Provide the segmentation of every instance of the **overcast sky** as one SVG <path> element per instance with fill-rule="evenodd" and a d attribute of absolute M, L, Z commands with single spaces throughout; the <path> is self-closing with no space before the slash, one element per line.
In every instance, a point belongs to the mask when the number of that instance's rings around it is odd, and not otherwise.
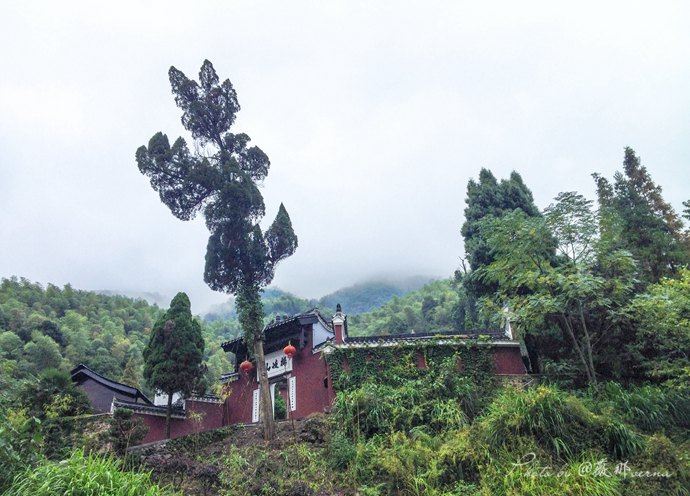
<path fill-rule="evenodd" d="M 677 210 L 690 195 L 690 6 L 689 2 L 570 2 L 567 9 L 562 2 L 310 2 L 287 1 L 155 2 L 4 2 L 0 7 L 0 276 L 20 275 L 39 282 L 72 283 L 76 288 L 148 291 L 171 295 L 180 289 L 189 292 L 196 313 L 227 297 L 211 292 L 202 281 L 207 232 L 202 221 L 182 222 L 173 217 L 137 169 L 133 152 L 160 129 L 172 139 L 183 133 L 166 74 L 171 64 L 195 79 L 203 59 L 210 58 L 222 78 L 230 78 L 243 105 L 234 132 L 246 132 L 269 156 L 273 165 L 263 187 L 269 222 L 284 201 L 299 237 L 299 250 L 279 267 L 274 285 L 311 298 L 378 274 L 450 276 L 463 254 L 460 229 L 467 180 L 485 166 L 501 178 L 518 169 L 542 208 L 561 190 L 577 190 L 593 198 L 592 171 L 610 176 L 620 165 L 625 145 L 633 146 Z"/>

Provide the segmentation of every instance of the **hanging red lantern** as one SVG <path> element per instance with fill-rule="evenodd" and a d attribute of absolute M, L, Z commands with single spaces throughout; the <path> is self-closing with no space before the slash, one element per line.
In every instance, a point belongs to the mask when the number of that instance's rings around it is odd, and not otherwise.
<path fill-rule="evenodd" d="M 286 356 L 291 359 L 294 355 L 296 353 L 296 349 L 290 342 L 283 350 Z"/>
<path fill-rule="evenodd" d="M 243 373 L 248 374 L 254 368 L 253 364 L 249 361 L 245 359 L 240 365 L 240 369 Z"/>

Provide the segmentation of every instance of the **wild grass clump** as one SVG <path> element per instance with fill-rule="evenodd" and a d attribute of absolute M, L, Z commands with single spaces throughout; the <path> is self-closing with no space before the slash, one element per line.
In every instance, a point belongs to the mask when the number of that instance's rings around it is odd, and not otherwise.
<path fill-rule="evenodd" d="M 511 463 L 493 463 L 486 466 L 483 471 L 482 478 L 481 496 L 488 495 L 571 496 L 620 496 L 622 483 L 621 477 L 612 472 L 609 476 L 600 475 L 594 471 L 583 470 L 582 467 L 596 467 L 600 458 L 592 454 L 587 454 L 566 464 L 558 466 L 552 466 L 543 460 L 537 459 L 527 467 L 523 466 L 517 466 Z"/>
<path fill-rule="evenodd" d="M 494 449 L 505 447 L 511 448 L 520 437 L 530 437 L 549 454 L 560 460 L 569 460 L 588 450 L 596 449 L 615 457 L 630 456 L 638 452 L 643 446 L 642 438 L 626 425 L 595 414 L 588 410 L 581 400 L 552 386 L 540 386 L 533 389 L 521 390 L 509 388 L 499 395 L 476 425 L 478 436 Z"/>
<path fill-rule="evenodd" d="M 618 383 L 610 382 L 593 393 L 591 400 L 592 408 L 605 415 L 616 415 L 624 421 L 647 433 L 664 432 L 673 432 L 687 436 L 690 431 L 690 390 L 649 385 L 625 388 Z"/>
<path fill-rule="evenodd" d="M 5 493 L 6 495 L 21 496 L 99 496 L 103 495 L 116 496 L 160 496 L 172 493 L 153 483 L 149 472 L 132 472 L 124 471 L 119 460 L 109 457 L 86 455 L 80 450 L 75 450 L 68 459 L 58 462 L 46 461 L 17 475 L 12 486 Z"/>
<path fill-rule="evenodd" d="M 440 432 L 450 429 L 455 429 L 467 425 L 469 421 L 468 416 L 465 412 L 463 400 L 471 396 L 473 389 L 472 384 L 468 381 L 457 389 L 463 388 L 461 393 L 451 395 L 448 390 L 441 392 L 420 381 L 414 381 L 402 386 L 396 386 L 367 382 L 355 389 L 338 393 L 334 406 L 334 423 L 342 427 L 351 440 L 360 437 L 368 438 L 378 434 L 387 434 L 400 431 L 408 432 L 415 428 L 424 428 L 431 432 Z"/>

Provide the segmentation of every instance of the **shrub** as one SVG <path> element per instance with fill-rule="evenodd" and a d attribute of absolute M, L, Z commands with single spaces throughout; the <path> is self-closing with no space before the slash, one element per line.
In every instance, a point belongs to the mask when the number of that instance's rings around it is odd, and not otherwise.
<path fill-rule="evenodd" d="M 75 450 L 68 459 L 59 462 L 45 461 L 34 468 L 29 469 L 15 477 L 14 483 L 6 493 L 16 496 L 61 496 L 67 494 L 74 496 L 94 496 L 106 494 L 110 496 L 155 496 L 169 494 L 166 490 L 153 483 L 148 472 L 140 473 L 122 471 L 121 463 L 116 458 L 86 455 L 80 450 Z"/>
<path fill-rule="evenodd" d="M 140 417 L 134 417 L 132 411 L 128 409 L 119 408 L 114 411 L 109 423 L 108 437 L 112 443 L 113 451 L 117 454 L 121 456 L 125 455 L 128 447 L 136 445 L 142 441 L 148 432 L 148 428 Z"/>
<path fill-rule="evenodd" d="M 14 410 L 0 406 L 0 468 L 0 493 L 12 482 L 16 473 L 20 471 L 41 459 L 41 437 L 39 431 L 40 422 L 33 417 L 27 416 L 25 410 Z"/>
<path fill-rule="evenodd" d="M 378 434 L 388 434 L 399 431 L 409 432 L 413 429 L 422 427 L 431 432 L 440 432 L 461 427 L 468 423 L 468 418 L 463 409 L 462 397 L 447 397 L 436 391 L 434 385 L 420 380 L 396 387 L 368 382 L 358 388 L 345 392 L 338 392 L 334 406 L 334 423 L 344 430 L 353 440 L 361 436 L 368 438 Z"/>
<path fill-rule="evenodd" d="M 482 495 L 489 495 L 500 494 L 504 495 L 559 496 L 620 496 L 621 479 L 614 474 L 609 477 L 603 476 L 593 473 L 584 473 L 580 471 L 583 463 L 594 465 L 599 461 L 597 457 L 590 455 L 575 460 L 571 463 L 555 469 L 553 473 L 527 473 L 512 466 L 501 464 L 492 464 L 486 467 L 482 479 Z"/>
<path fill-rule="evenodd" d="M 343 470 L 349 467 L 349 466 L 356 457 L 357 452 L 355 444 L 343 434 L 339 432 L 331 437 L 327 451 L 327 459 L 330 466 L 337 470 Z"/>

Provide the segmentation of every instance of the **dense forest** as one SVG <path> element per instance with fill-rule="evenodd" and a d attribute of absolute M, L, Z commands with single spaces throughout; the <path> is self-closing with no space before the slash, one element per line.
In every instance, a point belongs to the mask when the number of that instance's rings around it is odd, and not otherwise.
<path fill-rule="evenodd" d="M 67 370 L 82 362 L 101 374 L 127 384 L 141 388 L 149 394 L 151 390 L 143 380 L 143 351 L 148 341 L 151 327 L 161 313 L 161 309 L 142 300 L 73 289 L 70 285 L 60 288 L 49 284 L 46 288 L 25 279 L 2 279 L 0 286 L 0 369 L 2 373 L 3 390 L 15 389 L 26 380 L 33 380 L 44 370 L 53 368 Z M 238 332 L 231 322 L 222 325 L 210 323 L 202 326 L 207 349 L 205 358 L 209 383 L 214 383 L 216 378 L 229 369 L 230 364 L 219 344 L 233 332 Z"/>
<path fill-rule="evenodd" d="M 468 345 L 428 356 L 428 369 L 411 366 L 416 349 L 382 348 L 374 351 L 380 360 L 357 359 L 345 348 L 327 357 L 337 395 L 331 414 L 305 420 L 306 436 L 292 431 L 274 443 L 243 442 L 242 427 L 201 434 L 171 445 L 172 454 L 148 464 L 132 456 L 102 457 L 87 437 L 55 426 L 58 420 L 87 412 L 79 393 L 57 371 L 80 361 L 128 382 L 142 381 L 137 372 L 150 327 L 162 310 L 139 300 L 36 285 L 23 280 L 3 280 L 0 296 L 0 348 L 4 388 L 0 421 L 0 463 L 9 468 L 0 478 L 8 494 L 59 494 L 54 491 L 36 492 L 50 478 L 60 490 L 85 483 L 85 466 L 91 484 L 117 484 L 119 494 L 227 494 L 300 495 L 333 494 L 454 496 L 465 495 L 688 495 L 690 476 L 690 232 L 682 219 L 690 220 L 690 201 L 678 216 L 632 149 L 625 149 L 622 170 L 609 179 L 595 173 L 596 201 L 573 191 L 560 192 L 546 208 L 537 208 L 530 190 L 517 172 L 500 181 L 486 168 L 468 182 L 462 234 L 466 258 L 453 276 L 380 301 L 382 306 L 350 315 L 351 334 L 369 334 L 497 328 L 508 320 L 527 352 L 531 383 L 518 388 L 493 376 L 491 359 L 477 346 Z M 218 346 L 221 339 L 241 332 L 231 308 L 202 322 L 209 375 L 216 374 L 228 365 Z M 266 316 L 300 311 L 316 303 L 276 290 L 266 290 L 263 303 Z"/>

